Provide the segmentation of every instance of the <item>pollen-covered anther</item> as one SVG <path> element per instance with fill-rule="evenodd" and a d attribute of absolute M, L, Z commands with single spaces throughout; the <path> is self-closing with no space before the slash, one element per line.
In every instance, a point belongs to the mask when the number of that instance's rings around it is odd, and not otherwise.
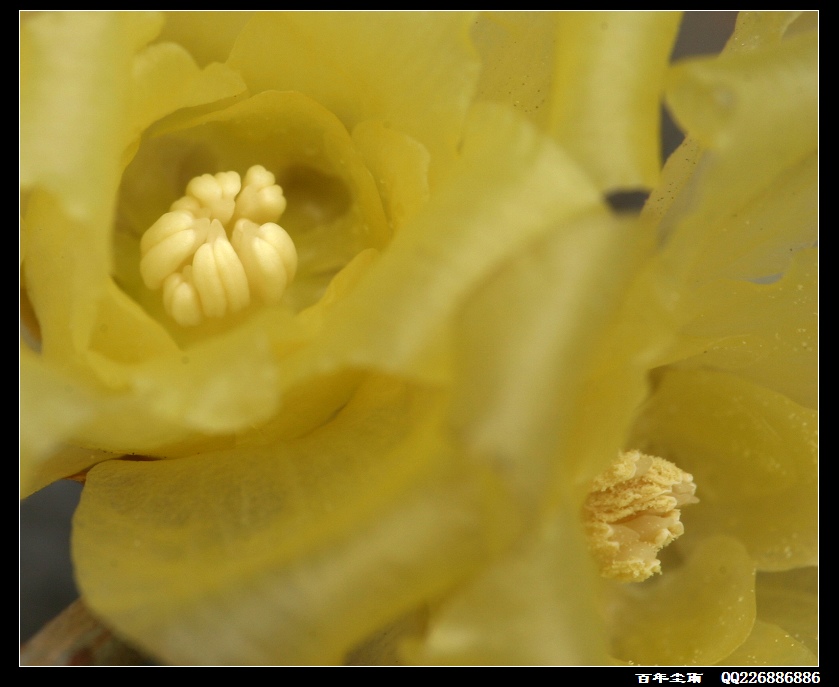
<path fill-rule="evenodd" d="M 680 520 L 680 506 L 698 502 L 692 476 L 666 460 L 636 451 L 628 451 L 620 454 L 615 462 L 595 479 L 583 508 L 583 518 L 590 548 L 603 576 L 623 581 L 642 581 L 661 571 L 661 562 L 656 557 L 659 551 L 684 533 L 684 527 Z"/>
<path fill-rule="evenodd" d="M 224 172 L 214 175 L 206 174 L 193 178 L 187 186 L 186 195 L 173 203 L 167 212 L 146 231 L 140 242 L 140 272 L 146 286 L 151 289 L 163 288 L 163 304 L 167 313 L 182 326 L 196 326 L 208 317 L 221 318 L 247 308 L 253 297 L 266 304 L 278 304 L 296 272 L 297 254 L 292 238 L 276 223 L 285 208 L 286 200 L 272 173 L 261 166 L 252 166 L 246 174 L 244 184 L 237 172 Z"/>

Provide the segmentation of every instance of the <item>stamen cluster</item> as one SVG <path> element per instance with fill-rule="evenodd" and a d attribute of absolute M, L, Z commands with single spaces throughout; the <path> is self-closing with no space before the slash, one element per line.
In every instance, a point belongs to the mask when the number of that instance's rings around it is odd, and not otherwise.
<path fill-rule="evenodd" d="M 286 200 L 272 173 L 257 164 L 247 171 L 244 181 L 233 171 L 195 177 L 187 185 L 186 194 L 171 205 L 170 209 L 145 232 L 140 243 L 140 272 L 145 285 L 153 291 L 162 287 L 164 309 L 181 326 L 197 326 L 207 318 L 221 318 L 245 309 L 254 297 L 265 304 L 279 304 L 296 271 L 297 255 L 293 241 L 285 230 L 276 223 L 286 207 Z"/>

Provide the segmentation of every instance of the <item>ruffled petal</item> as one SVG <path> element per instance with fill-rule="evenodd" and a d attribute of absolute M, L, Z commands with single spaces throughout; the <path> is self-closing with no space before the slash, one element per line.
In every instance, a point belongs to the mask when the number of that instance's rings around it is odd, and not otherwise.
<path fill-rule="evenodd" d="M 562 19 L 562 14 L 557 12 L 482 12 L 472 26 L 472 38 L 480 54 L 482 68 L 475 99 L 508 104 L 527 116 L 536 126 L 545 131 L 549 128 L 553 92 L 552 87 L 557 36 L 557 25 Z"/>
<path fill-rule="evenodd" d="M 224 63 L 227 59 L 238 35 L 250 19 L 253 13 L 248 11 L 213 11 L 204 10 L 191 12 L 183 11 L 165 11 L 165 23 L 159 37 L 160 41 L 171 41 L 179 44 L 186 48 L 199 65 L 203 67 L 212 62 Z"/>
<path fill-rule="evenodd" d="M 676 195 L 672 184 L 664 183 L 652 202 L 661 218 L 661 235 L 670 239 L 668 251 L 697 282 L 713 278 L 715 265 L 729 263 L 723 255 L 727 243 L 721 234 L 737 227 L 752 236 L 761 233 L 761 228 L 737 223 L 741 211 L 748 220 L 755 199 L 766 198 L 773 186 L 782 185 L 794 169 L 805 168 L 817 150 L 817 33 L 810 31 L 760 49 L 687 62 L 672 69 L 668 81 L 668 102 L 680 123 L 699 144 L 689 156 L 695 168 L 691 178 Z M 813 233 L 812 214 L 797 216 L 793 231 Z M 812 199 L 815 191 L 811 182 L 803 191 Z"/>
<path fill-rule="evenodd" d="M 565 12 L 559 17 L 553 82 L 551 130 L 556 138 L 582 165 L 602 190 L 651 187 L 658 181 L 660 166 L 660 107 L 666 70 L 680 21 L 678 12 L 615 12 Z"/>
<path fill-rule="evenodd" d="M 124 636 L 164 660 L 178 664 L 323 664 L 343 661 L 346 652 L 370 635 L 464 578 L 509 539 L 508 507 L 496 485 L 461 462 L 439 432 L 439 398 L 387 379 L 373 380 L 327 425 L 293 442 L 213 452 L 173 461 L 104 463 L 90 471 L 76 516 L 73 549 L 78 581 L 89 606 Z"/>
<path fill-rule="evenodd" d="M 727 666 L 819 666 L 817 656 L 778 627 L 774 625 L 757 620 L 751 633 L 744 643 L 722 661 L 720 663 Z"/>
<path fill-rule="evenodd" d="M 819 604 L 818 600 L 819 584 L 818 567 L 809 567 L 780 572 L 770 572 L 759 573 L 757 577 L 758 618 L 777 626 L 815 655 L 818 653 Z"/>
<path fill-rule="evenodd" d="M 501 472 L 528 508 L 535 508 L 545 497 L 581 502 L 592 477 L 621 450 L 627 426 L 644 394 L 646 370 L 637 348 L 624 344 L 604 352 L 600 342 L 611 337 L 621 318 L 632 319 L 636 315 L 625 311 L 623 299 L 647 253 L 643 250 L 642 227 L 629 220 L 619 220 L 603 210 L 593 209 L 586 215 L 554 224 L 552 232 L 505 262 L 465 301 L 455 325 L 455 368 L 452 420 L 466 443 Z"/>
<path fill-rule="evenodd" d="M 639 585 L 621 585 L 608 602 L 614 654 L 618 659 L 644 665 L 709 665 L 723 659 L 744 642 L 750 633 L 755 619 L 754 566 L 748 554 L 738 541 L 729 537 L 717 536 L 703 541 L 678 568 L 671 567 L 666 574 Z"/>
<path fill-rule="evenodd" d="M 609 662 L 604 630 L 597 612 L 593 584 L 595 573 L 576 525 L 576 513 L 554 514 L 503 558 L 482 570 L 480 575 L 436 606 L 428 618 L 428 629 L 422 642 L 406 641 L 404 653 L 411 662 L 434 665 L 597 665 Z"/>
<path fill-rule="evenodd" d="M 507 109 L 488 105 L 476 108 L 466 134 L 462 158 L 422 212 L 398 234 L 368 276 L 346 300 L 307 355 L 312 366 L 325 369 L 346 365 L 368 366 L 431 381 L 441 381 L 448 375 L 449 355 L 446 329 L 464 297 L 494 270 L 531 241 L 546 235 L 564 221 L 600 206 L 600 196 L 576 165 L 519 115 Z"/>
<path fill-rule="evenodd" d="M 818 400 L 818 301 L 817 250 L 810 249 L 796 252 L 789 268 L 781 279 L 771 284 L 757 284 L 753 282 L 721 280 L 709 283 L 690 294 L 690 300 L 682 305 L 684 311 L 692 313 L 692 319 L 681 332 L 699 352 L 695 355 L 676 364 L 680 367 L 718 369 L 733 373 L 784 394 L 803 406 L 816 409 Z"/>
<path fill-rule="evenodd" d="M 686 531 L 726 533 L 743 542 L 760 570 L 783 570 L 817 563 L 817 420 L 815 411 L 799 405 L 782 395 L 736 376 L 714 371 L 698 369 L 689 371 L 669 370 L 663 376 L 636 428 L 633 442 L 653 453 L 669 459 L 694 476 L 699 502 L 686 516 Z"/>
<path fill-rule="evenodd" d="M 432 176 L 441 171 L 455 158 L 462 128 L 477 82 L 479 66 L 468 36 L 472 13 L 441 13 L 274 12 L 257 15 L 242 31 L 230 55 L 229 65 L 241 72 L 252 92 L 267 90 L 296 90 L 308 95 L 335 114 L 351 130 L 357 124 L 368 119 L 381 120 L 416 139 L 428 148 L 432 156 Z"/>

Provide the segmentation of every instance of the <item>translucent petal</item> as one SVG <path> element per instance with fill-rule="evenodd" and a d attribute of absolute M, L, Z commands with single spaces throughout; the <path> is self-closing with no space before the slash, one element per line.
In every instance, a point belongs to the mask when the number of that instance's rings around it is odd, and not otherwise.
<path fill-rule="evenodd" d="M 632 358 L 637 352 L 625 346 L 620 350 L 620 363 L 611 355 L 611 365 L 623 369 L 625 379 L 606 371 L 614 396 L 602 393 L 604 382 L 592 382 L 592 377 L 601 374 L 598 357 L 600 342 L 620 310 L 631 278 L 645 256 L 637 241 L 641 228 L 629 221 L 621 221 L 605 212 L 595 212 L 556 224 L 551 233 L 514 256 L 484 281 L 482 288 L 465 301 L 455 327 L 455 388 L 451 418 L 468 444 L 496 465 L 532 508 L 553 488 L 557 493 L 586 487 L 605 455 L 608 462 L 620 450 L 628 419 L 638 403 L 637 386 L 642 385 L 646 370 Z M 599 391 L 583 411 L 579 404 L 584 390 L 593 387 Z"/>
<path fill-rule="evenodd" d="M 160 43 L 147 47 L 135 57 L 132 70 L 133 86 L 131 93 L 131 119 L 130 126 L 135 136 L 139 137 L 148 126 L 159 119 L 181 108 L 202 105 L 239 94 L 245 89 L 245 85 L 237 74 L 224 65 L 214 64 L 201 71 L 188 52 L 175 43 Z"/>
<path fill-rule="evenodd" d="M 173 443 L 184 440 L 184 430 L 148 413 L 141 400 L 128 395 L 120 395 L 105 391 L 86 380 L 60 369 L 22 346 L 20 362 L 21 383 L 20 406 L 21 424 L 20 488 L 22 498 L 56 480 L 80 472 L 94 463 L 126 453 L 144 453 L 168 442 Z"/>
<path fill-rule="evenodd" d="M 251 17 L 252 12 L 244 11 L 202 11 L 169 11 L 164 14 L 165 22 L 159 38 L 162 41 L 172 41 L 186 48 L 199 65 L 203 67 L 212 62 L 225 62 L 239 33 Z"/>
<path fill-rule="evenodd" d="M 814 12 L 788 11 L 740 11 L 738 15 L 734 32 L 726 47 L 726 52 L 747 52 L 768 45 L 779 43 L 791 25 L 795 22 L 803 19 L 802 15 L 812 14 L 818 14 Z"/>
<path fill-rule="evenodd" d="M 427 635 L 423 641 L 407 643 L 404 652 L 411 662 L 435 665 L 594 665 L 608 663 L 607 650 L 602 626 L 596 610 L 592 585 L 594 572 L 576 526 L 576 513 L 552 516 L 535 532 L 498 562 L 484 569 L 478 577 L 437 606 L 429 616 Z"/>
<path fill-rule="evenodd" d="M 27 253 L 24 263 L 24 281 L 28 298 L 34 308 L 41 330 L 43 355 L 70 367 L 83 367 L 85 352 L 96 315 L 98 301 L 109 280 L 109 248 L 107 244 L 107 234 L 99 224 L 79 221 L 69 217 L 55 197 L 37 189 L 30 197 L 25 218 Z"/>
<path fill-rule="evenodd" d="M 86 420 L 91 411 L 82 404 L 69 402 L 71 394 L 61 394 L 60 390 L 66 387 L 67 380 L 63 376 L 41 364 L 39 356 L 26 347 L 20 346 L 20 368 L 21 378 L 26 381 L 20 386 L 20 493 L 22 498 L 56 480 L 79 471 L 94 462 L 88 455 L 79 456 L 76 452 L 70 459 L 49 460 L 51 456 L 63 445 L 63 441 L 72 430 Z"/>
<path fill-rule="evenodd" d="M 411 136 L 427 147 L 432 155 L 432 177 L 454 159 L 464 120 L 477 82 L 479 66 L 467 36 L 472 13 L 453 12 L 447 13 L 270 12 L 258 15 L 242 31 L 230 56 L 229 65 L 241 72 L 252 92 L 271 89 L 300 91 L 311 97 L 336 115 L 349 130 L 366 119 L 383 120 L 390 126 Z"/>
<path fill-rule="evenodd" d="M 553 95 L 552 86 L 557 36 L 557 25 L 563 14 L 556 12 L 502 12 L 482 12 L 473 24 L 471 34 L 480 55 L 482 68 L 476 99 L 509 104 L 524 114 L 542 130 L 548 130 Z"/>
<path fill-rule="evenodd" d="M 295 441 L 266 446 L 211 452 L 175 461 L 106 463 L 90 471 L 76 517 L 73 550 L 79 583 L 89 606 L 129 639 L 170 663 L 324 664 L 342 661 L 345 653 L 363 639 L 463 578 L 500 546 L 509 527 L 501 492 L 474 471 L 467 472 L 439 434 L 439 406 L 434 397 L 389 380 L 371 380 L 330 423 Z"/>
<path fill-rule="evenodd" d="M 701 352 L 677 365 L 690 368 L 713 368 L 728 371 L 787 395 L 798 404 L 815 409 L 818 401 L 818 296 L 817 251 L 813 249 L 796 253 L 788 270 L 780 280 L 770 284 L 719 280 L 707 284 L 690 294 L 690 300 L 682 305 L 683 313 L 693 313 L 682 333 L 699 345 Z"/>
<path fill-rule="evenodd" d="M 744 643 L 721 662 L 725 666 L 819 666 L 817 656 L 778 627 L 774 625 L 757 620 L 751 633 Z"/>
<path fill-rule="evenodd" d="M 684 515 L 686 532 L 726 533 L 741 540 L 761 570 L 783 570 L 815 563 L 817 550 L 817 423 L 815 411 L 798 405 L 785 396 L 733 375 L 700 369 L 689 371 L 670 370 L 664 374 L 634 433 L 633 444 L 646 447 L 647 451 L 671 460 L 693 475 L 700 503 Z"/>
<path fill-rule="evenodd" d="M 345 361 L 432 379 L 446 373 L 445 328 L 464 297 L 490 273 L 529 242 L 549 233 L 558 223 L 599 206 L 599 195 L 571 161 L 519 116 L 505 108 L 477 107 L 466 136 L 462 157 L 446 184 L 435 191 L 433 202 L 394 238 L 386 253 L 342 306 L 309 354 L 319 367 L 330 367 Z"/>
<path fill-rule="evenodd" d="M 90 343 L 90 349 L 116 364 L 133 364 L 164 356 L 177 355 L 179 350 L 163 328 L 111 281 L 100 303 Z M 110 386 L 119 386 L 122 381 L 109 380 L 107 371 L 103 368 L 98 371 L 100 379 Z"/>
<path fill-rule="evenodd" d="M 657 182 L 661 165 L 659 140 L 660 104 L 666 69 L 680 20 L 680 14 L 675 12 L 586 12 L 563 12 L 558 20 L 557 50 L 553 84 L 551 130 L 557 139 L 589 173 L 600 189 L 649 187 Z"/>
<path fill-rule="evenodd" d="M 400 228 L 419 211 L 430 197 L 429 182 L 430 155 L 425 147 L 403 133 L 388 127 L 380 122 L 366 121 L 355 127 L 352 133 L 353 140 L 375 180 L 393 233 Z"/>
<path fill-rule="evenodd" d="M 766 187 L 740 205 L 732 206 L 729 213 L 706 227 L 706 243 L 700 261 L 695 266 L 695 277 L 699 282 L 718 277 L 762 281 L 782 273 L 788 268 L 791 258 L 800 250 L 814 246 L 817 240 L 818 182 L 818 157 L 814 152 L 799 163 L 785 169 Z"/>
<path fill-rule="evenodd" d="M 192 346 L 178 355 L 163 357 L 152 361 L 131 372 L 135 397 L 141 398 L 154 414 L 195 431 L 218 434 L 243 430 L 266 421 L 275 411 L 279 402 L 279 370 L 271 345 L 271 332 L 274 327 L 289 323 L 289 318 L 280 316 L 278 320 L 270 318 L 255 318 L 229 331 Z"/>
<path fill-rule="evenodd" d="M 819 582 L 818 567 L 809 567 L 780 572 L 764 572 L 757 575 L 758 618 L 776 625 L 816 655 L 818 651 L 819 606 L 818 602 Z"/>
<path fill-rule="evenodd" d="M 710 665 L 726 657 L 748 637 L 755 619 L 754 568 L 748 554 L 740 543 L 728 537 L 718 536 L 703 541 L 691 553 L 681 566 L 641 584 L 619 585 L 608 603 L 614 655 L 619 659 L 645 665 Z"/>
<path fill-rule="evenodd" d="M 682 198 L 664 218 L 664 233 L 679 227 L 670 249 L 675 255 L 692 256 L 698 278 L 703 265 L 706 246 L 715 254 L 720 250 L 717 237 L 709 233 L 724 223 L 736 222 L 736 215 L 788 173 L 815 153 L 817 145 L 817 35 L 811 31 L 759 50 L 727 54 L 717 59 L 703 59 L 686 62 L 671 71 L 668 83 L 668 101 L 680 122 L 707 152 L 696 160 L 696 173 L 682 191 Z"/>

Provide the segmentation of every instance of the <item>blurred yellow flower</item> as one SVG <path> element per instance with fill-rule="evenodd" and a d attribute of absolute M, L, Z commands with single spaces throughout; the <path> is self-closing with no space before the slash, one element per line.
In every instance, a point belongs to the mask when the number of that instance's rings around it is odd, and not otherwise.
<path fill-rule="evenodd" d="M 21 29 L 21 308 L 35 341 L 21 346 L 21 486 L 24 497 L 60 477 L 87 472 L 72 541 L 77 578 L 87 605 L 121 635 L 163 662 L 181 664 L 301 664 L 391 662 L 446 664 L 806 664 L 815 662 L 816 458 L 815 378 L 817 29 L 812 13 L 744 13 L 724 54 L 669 67 L 678 13 L 58 13 L 24 17 Z M 187 262 L 178 257 L 140 267 L 153 241 L 140 239 L 200 175 L 247 171 L 258 164 L 273 174 L 288 203 L 280 221 L 297 251 L 296 273 L 285 291 L 177 318 L 151 288 Z M 694 476 L 700 501 L 683 515 L 686 533 L 662 555 L 663 575 L 631 585 L 601 579 L 585 542 L 580 510 L 593 480 L 623 448 L 664 457 Z M 659 113 L 663 94 L 688 137 L 660 172 Z M 614 213 L 605 199 L 613 191 L 654 189 L 641 215 Z"/>

